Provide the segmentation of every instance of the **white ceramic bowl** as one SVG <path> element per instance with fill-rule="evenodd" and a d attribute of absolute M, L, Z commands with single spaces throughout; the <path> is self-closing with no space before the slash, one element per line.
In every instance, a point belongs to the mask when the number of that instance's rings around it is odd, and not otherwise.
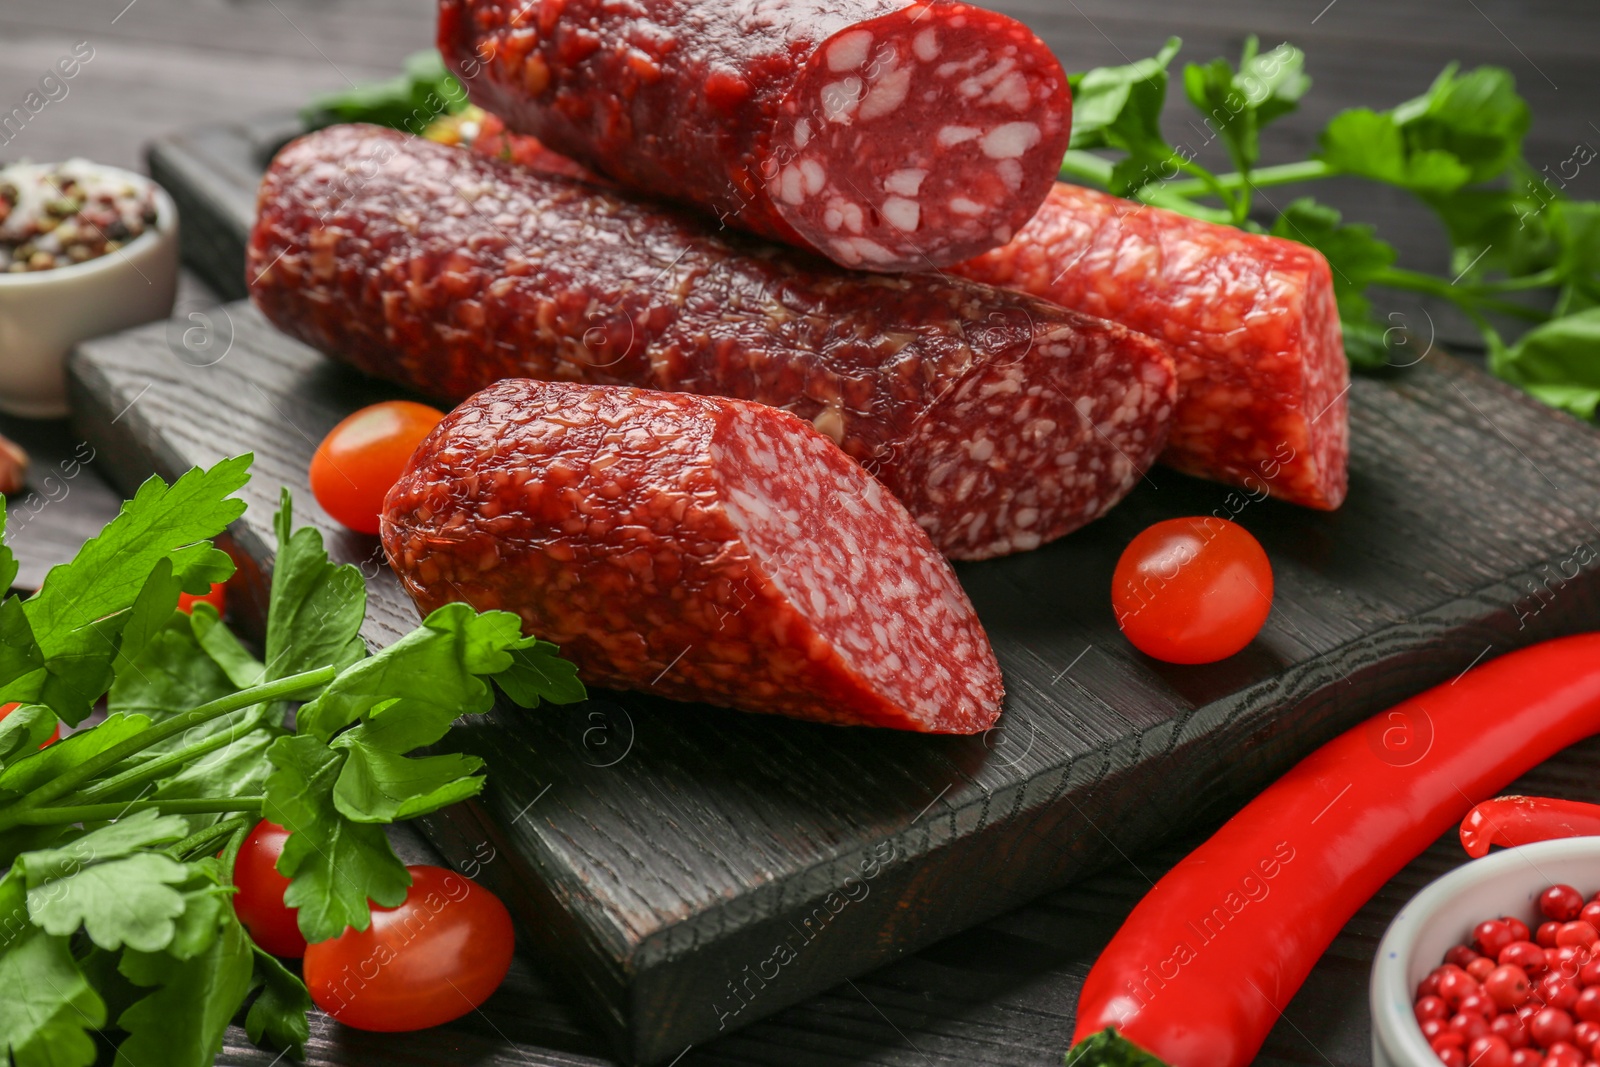
<path fill-rule="evenodd" d="M 95 163 L 94 168 L 126 180 L 153 187 L 158 216 L 156 225 L 117 251 L 85 262 L 37 272 L 0 273 L 0 411 L 28 417 L 58 417 L 67 414 L 66 356 L 81 341 L 169 316 L 175 299 L 178 270 L 178 223 L 176 207 L 168 195 L 145 176 Z"/>
<path fill-rule="evenodd" d="M 1540 921 L 1536 897 L 1551 884 L 1569 884 L 1590 895 L 1600 888 L 1600 837 L 1584 837 L 1544 842 L 1501 851 L 1463 866 L 1433 882 L 1403 907 L 1382 939 L 1373 969 L 1370 997 L 1373 1026 L 1373 1062 L 1376 1067 L 1439 1067 L 1440 1062 L 1424 1039 L 1412 1009 L 1415 989 L 1429 971 L 1440 964 L 1449 947 L 1469 941 L 1475 924 L 1502 915 L 1517 917 L 1534 929 Z"/>

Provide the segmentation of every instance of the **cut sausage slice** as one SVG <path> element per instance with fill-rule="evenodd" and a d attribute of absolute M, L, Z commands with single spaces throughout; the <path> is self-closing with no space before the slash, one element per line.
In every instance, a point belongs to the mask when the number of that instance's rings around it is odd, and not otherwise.
<path fill-rule="evenodd" d="M 953 269 L 977 281 L 1011 287 L 1161 338 L 1173 346 L 1180 380 L 1176 416 L 1163 462 L 1182 471 L 1319 509 L 1338 508 L 1347 490 L 1349 376 L 1329 264 L 1319 252 L 1295 241 L 1247 233 L 1075 186 L 1058 183 L 1037 215 L 1009 245 Z"/>
<path fill-rule="evenodd" d="M 893 276 L 843 271 L 823 261 L 739 235 L 713 233 L 700 219 L 627 200 L 619 194 L 375 127 L 343 126 L 312 134 L 281 151 L 264 180 L 247 269 L 253 298 L 269 319 L 287 333 L 371 373 L 453 401 L 506 377 L 574 380 L 737 397 L 788 409 L 826 434 L 898 496 L 944 553 L 978 560 L 1036 547 L 1102 515 L 1134 486 L 1164 445 L 1177 384 L 1168 346 L 1127 329 L 1021 294 L 935 274 Z"/>
<path fill-rule="evenodd" d="M 1052 53 L 1031 31 L 1011 18 L 950 0 L 637 0 L 624 4 L 608 0 L 442 0 L 438 46 L 474 101 L 550 147 L 634 189 L 694 203 L 743 228 L 821 253 L 846 266 L 883 271 L 927 270 L 955 263 L 1004 243 L 1026 222 L 1051 187 L 1070 134 L 1070 99 L 1065 75 Z"/>
<path fill-rule="evenodd" d="M 824 435 L 786 412 L 743 401 L 626 388 L 507 380 L 478 394 L 453 412 L 419 449 L 386 501 L 382 525 L 385 550 L 408 591 L 424 613 L 453 600 L 518 613 L 528 632 L 559 643 L 589 683 L 825 722 L 968 734 L 988 728 L 1000 713 L 1003 685 L 989 642 L 952 569 L 901 505 Z"/>

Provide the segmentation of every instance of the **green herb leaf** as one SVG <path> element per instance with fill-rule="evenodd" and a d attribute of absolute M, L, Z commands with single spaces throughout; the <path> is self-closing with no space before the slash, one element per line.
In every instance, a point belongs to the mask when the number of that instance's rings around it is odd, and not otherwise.
<path fill-rule="evenodd" d="M 125 952 L 119 969 L 135 985 L 157 989 L 131 1006 L 118 1019 L 119 1026 L 130 1034 L 118 1049 L 116 1067 L 148 1067 L 151 1063 L 171 1067 L 211 1067 L 222 1047 L 228 1026 L 248 995 L 253 973 L 253 952 L 247 936 L 229 908 L 218 914 L 217 927 L 203 950 L 184 960 L 167 953 Z"/>
<path fill-rule="evenodd" d="M 453 721 L 463 714 L 488 712 L 492 705 L 492 692 L 484 677 L 498 675 L 513 667 L 512 650 L 532 647 L 536 641 L 522 636 L 518 617 L 508 612 L 477 613 L 467 605 L 453 602 L 433 611 L 418 628 L 380 652 L 341 673 L 317 699 L 299 709 L 296 729 L 324 740 L 357 720 L 368 720 L 367 742 L 392 752 L 405 752 L 440 741 Z"/>
<path fill-rule="evenodd" d="M 1224 59 L 1219 58 L 1206 65 L 1188 64 L 1183 72 L 1186 95 L 1215 135 L 1220 136 L 1236 168 L 1243 172 L 1252 169 L 1260 157 L 1259 131 L 1268 123 L 1294 110 L 1311 83 L 1304 71 L 1304 53 L 1285 42 L 1267 53 L 1259 55 L 1257 38 L 1248 38 L 1238 72 Z"/>
<path fill-rule="evenodd" d="M 313 1004 L 304 983 L 275 958 L 254 946 L 255 984 L 262 990 L 248 1011 L 246 1022 L 246 1032 L 252 1042 L 259 1044 L 265 1041 L 296 1059 L 304 1059 L 304 1046 L 310 1036 L 308 1016 Z"/>
<path fill-rule="evenodd" d="M 1544 402 L 1584 418 L 1593 418 L 1600 403 L 1600 308 L 1592 308 L 1532 329 L 1496 362 L 1495 372 L 1516 383 Z"/>
<path fill-rule="evenodd" d="M 189 832 L 182 818 L 157 816 L 153 811 L 143 811 L 81 836 L 63 848 L 27 853 L 18 859 L 14 868 L 22 871 L 27 887 L 27 910 L 32 921 L 51 935 L 71 936 L 82 926 L 95 944 L 110 951 L 127 946 L 147 952 L 160 951 L 172 942 L 176 929 L 175 921 L 185 910 L 184 896 L 173 887 L 194 877 L 190 868 L 163 855 L 138 850 L 179 840 Z"/>
<path fill-rule="evenodd" d="M 6 529 L 6 502 L 4 497 L 0 495 L 0 596 L 5 596 L 15 584 L 19 570 L 19 566 L 11 550 L 4 540 Z"/>
<path fill-rule="evenodd" d="M 109 683 L 121 632 L 159 562 L 166 559 L 184 592 L 202 593 L 233 572 L 232 561 L 208 542 L 243 512 L 245 504 L 232 496 L 247 480 L 251 456 L 225 460 L 208 470 L 191 470 L 170 487 L 157 478 L 148 479 L 101 534 L 87 542 L 73 560 L 50 570 L 38 594 L 21 604 L 28 626 L 26 636 L 12 621 L 0 618 L 0 640 L 10 644 L 32 636 L 41 666 L 22 675 L 14 672 L 26 661 L 6 662 L 7 674 L 0 677 L 0 701 L 17 700 L 48 704 L 70 725 L 82 721 Z"/>
<path fill-rule="evenodd" d="M 1486 182 L 1501 175 L 1521 154 L 1523 142 L 1531 123 L 1531 111 L 1517 92 L 1513 75 L 1502 67 L 1484 66 L 1458 76 L 1459 64 L 1452 63 L 1440 74 L 1426 94 L 1397 106 L 1390 113 L 1403 133 L 1408 152 L 1442 151 L 1467 167 L 1468 182 Z"/>
<path fill-rule="evenodd" d="M 265 649 L 269 681 L 332 664 L 342 669 L 364 658 L 367 649 L 358 634 L 366 612 L 366 584 L 356 566 L 336 566 L 329 561 L 320 533 L 309 527 L 293 530 L 292 498 L 285 488 L 275 522 L 279 550 L 274 564 Z"/>
<path fill-rule="evenodd" d="M 28 922 L 22 877 L 15 869 L 0 880 L 0 988 L 6 991 L 0 998 L 0 1060 L 8 1049 L 16 1067 L 89 1067 L 96 1061 L 96 1048 L 90 1032 L 106 1025 L 106 1006 L 86 978 L 72 954 L 68 938 L 51 935 Z"/>
<path fill-rule="evenodd" d="M 466 91 L 446 68 L 438 52 L 432 50 L 413 54 L 406 61 L 404 75 L 378 83 L 362 85 L 316 98 L 301 113 L 302 120 L 311 130 L 337 122 L 369 122 L 406 130 L 418 136 L 437 117 L 462 111 L 468 104 Z"/>
<path fill-rule="evenodd" d="M 495 681 L 511 700 L 524 708 L 536 708 L 543 701 L 561 705 L 587 700 L 587 691 L 579 678 L 576 664 L 559 656 L 559 646 L 543 641 L 536 641 L 530 645 L 512 650 L 512 666 L 495 675 Z"/>
<path fill-rule="evenodd" d="M 473 776 L 483 765 L 481 758 L 453 753 L 414 759 L 362 742 L 367 727 L 361 726 L 341 734 L 333 744 L 347 754 L 332 796 L 338 811 L 353 822 L 385 824 L 426 814 L 480 793 L 485 779 Z"/>
<path fill-rule="evenodd" d="M 1125 66 L 1099 68 L 1069 77 L 1073 100 L 1073 124 L 1070 147 L 1076 149 L 1112 147 L 1111 132 L 1115 129 L 1155 130 L 1158 137 L 1160 113 L 1165 99 L 1168 66 L 1181 47 L 1181 39 L 1174 37 L 1169 39 L 1157 55 Z M 1140 86 L 1159 91 L 1154 97 L 1135 93 Z M 1154 111 L 1149 110 L 1153 100 Z"/>
<path fill-rule="evenodd" d="M 215 608 L 209 603 L 201 601 L 194 603 L 189 615 L 191 631 L 197 644 L 223 672 L 231 684 L 238 689 L 249 688 L 287 675 L 268 677 L 265 665 L 248 652 L 234 634 L 222 622 Z M 324 664 L 316 663 L 300 669 L 314 669 Z"/>
<path fill-rule="evenodd" d="M 347 926 L 365 930 L 370 923 L 369 900 L 383 906 L 396 906 L 404 901 L 411 878 L 380 827 L 351 821 L 339 812 L 332 797 L 346 757 L 309 735 L 280 737 L 267 752 L 276 770 L 267 780 L 265 816 L 291 831 L 276 868 L 292 881 L 285 893 L 285 904 L 298 910 L 299 927 L 309 943 L 336 938 Z"/>
<path fill-rule="evenodd" d="M 98 755 L 102 752 L 140 733 L 150 726 L 150 720 L 142 715 L 113 714 L 94 728 L 77 732 L 34 754 L 9 764 L 0 773 L 0 797 L 25 793 Z"/>
<path fill-rule="evenodd" d="M 34 754 L 47 742 L 56 728 L 57 719 L 53 711 L 41 705 L 24 705 L 15 709 L 0 722 L 0 768 L 19 757 L 25 758 Z"/>
<path fill-rule="evenodd" d="M 1451 153 L 1442 149 L 1409 148 L 1393 115 L 1363 108 L 1348 110 L 1336 116 L 1322 132 L 1318 157 L 1338 172 L 1361 176 L 1421 193 L 1450 193 L 1467 184 L 1472 179 L 1472 171 Z"/>

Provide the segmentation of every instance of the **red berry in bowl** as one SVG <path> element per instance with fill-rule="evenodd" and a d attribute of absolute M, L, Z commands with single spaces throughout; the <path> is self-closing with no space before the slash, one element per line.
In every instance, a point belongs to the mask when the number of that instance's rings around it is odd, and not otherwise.
<path fill-rule="evenodd" d="M 1561 921 L 1547 920 L 1538 926 L 1535 936 L 1536 941 L 1541 947 L 1552 948 L 1556 945 L 1555 937 L 1561 925 Z"/>
<path fill-rule="evenodd" d="M 1449 1014 L 1447 1006 L 1442 999 L 1435 995 L 1426 995 L 1418 998 L 1414 1005 L 1414 1012 L 1419 1023 L 1432 1019 L 1446 1019 Z"/>
<path fill-rule="evenodd" d="M 1521 1048 L 1513 1051 L 1511 1059 L 1511 1067 L 1541 1067 L 1543 1060 L 1542 1054 L 1535 1050 L 1527 1048 Z"/>
<path fill-rule="evenodd" d="M 1471 1043 L 1467 1051 L 1467 1061 L 1473 1067 L 1510 1067 L 1512 1050 L 1504 1039 L 1493 1035 L 1480 1038 Z"/>
<path fill-rule="evenodd" d="M 1508 916 L 1502 916 L 1500 920 L 1506 924 L 1513 934 L 1513 941 L 1522 941 L 1531 940 L 1531 932 L 1527 924 L 1518 919 Z"/>
<path fill-rule="evenodd" d="M 1438 984 L 1438 995 L 1453 1009 L 1457 1008 L 1464 997 L 1480 991 L 1481 987 L 1479 983 L 1459 967 L 1447 965 L 1440 976 Z"/>
<path fill-rule="evenodd" d="M 1490 920 L 1479 924 L 1474 930 L 1473 943 L 1475 950 L 1488 957 L 1496 958 L 1502 949 L 1517 939 L 1508 923 L 1503 920 Z"/>
<path fill-rule="evenodd" d="M 1583 988 L 1571 1009 L 1573 1013 L 1580 1020 L 1600 1023 L 1600 986 Z"/>
<path fill-rule="evenodd" d="M 1480 1037 L 1488 1035 L 1489 1031 L 1489 1025 L 1487 1019 L 1479 1013 L 1458 1013 L 1450 1018 L 1448 1025 L 1450 1030 L 1460 1034 L 1464 1040 L 1464 1044 L 1468 1044 Z"/>
<path fill-rule="evenodd" d="M 1565 1012 L 1571 1010 L 1579 998 L 1580 990 L 1575 980 L 1570 979 L 1559 973 L 1551 972 L 1543 976 L 1535 985 L 1539 997 L 1547 1007 L 1559 1009 Z"/>
<path fill-rule="evenodd" d="M 1571 947 L 1590 948 L 1600 941 L 1600 932 L 1590 923 L 1580 920 L 1564 923 L 1557 933 L 1557 947 Z"/>
<path fill-rule="evenodd" d="M 1563 923 L 1572 921 L 1577 918 L 1585 903 L 1585 898 L 1573 887 L 1566 885 L 1553 885 L 1544 891 L 1539 898 L 1538 905 L 1541 912 L 1549 919 Z"/>
<path fill-rule="evenodd" d="M 1481 955 L 1468 945 L 1457 945 L 1448 950 L 1444 958 L 1444 963 L 1464 969 L 1474 960 Z"/>
<path fill-rule="evenodd" d="M 1513 942 L 1500 952 L 1497 962 L 1502 965 L 1511 965 L 1519 967 L 1531 976 L 1536 976 L 1546 968 L 1544 949 L 1529 940 Z"/>
<path fill-rule="evenodd" d="M 1530 1039 L 1527 1029 L 1519 1015 L 1511 1012 L 1496 1016 L 1490 1023 L 1490 1033 L 1504 1038 L 1513 1051 L 1528 1046 Z"/>
<path fill-rule="evenodd" d="M 1497 965 L 1497 961 L 1489 958 L 1480 956 L 1465 967 L 1468 974 L 1481 983 L 1493 972 Z"/>
<path fill-rule="evenodd" d="M 1498 966 L 1483 983 L 1484 992 L 1499 1010 L 1513 1010 L 1527 1002 L 1532 991 L 1532 985 L 1525 971 L 1514 965 Z M 1442 1009 L 1445 1005 L 1441 998 L 1423 998 L 1437 1003 Z M 1418 1001 L 1419 1010 L 1423 1001 Z"/>
<path fill-rule="evenodd" d="M 1574 1028 L 1573 1020 L 1567 1012 L 1558 1008 L 1546 1007 L 1534 1015 L 1529 1026 L 1530 1035 L 1534 1043 L 1548 1051 L 1552 1051 L 1552 1046 L 1570 1041 Z"/>

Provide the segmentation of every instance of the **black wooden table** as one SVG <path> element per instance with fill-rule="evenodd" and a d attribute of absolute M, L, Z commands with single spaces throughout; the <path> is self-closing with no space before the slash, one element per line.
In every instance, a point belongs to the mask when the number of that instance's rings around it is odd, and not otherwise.
<path fill-rule="evenodd" d="M 0 0 L 0 116 L 21 103 L 42 73 L 80 40 L 95 52 L 64 98 L 50 102 L 17 132 L 0 135 L 0 160 L 81 155 L 136 167 L 143 141 L 174 128 L 298 106 L 314 92 L 387 75 L 432 37 L 429 0 Z M 1306 47 L 1315 84 L 1301 112 L 1267 137 L 1267 163 L 1305 157 L 1317 129 L 1334 110 L 1358 104 L 1384 107 L 1422 91 L 1447 60 L 1500 64 L 1512 70 L 1536 113 L 1527 153 L 1535 166 L 1558 166 L 1578 144 L 1600 145 L 1600 80 L 1592 63 L 1600 37 L 1600 9 L 1587 0 L 1212 0 L 1009 0 L 991 4 L 1028 20 L 1073 69 L 1138 59 L 1174 32 L 1187 40 L 1186 59 L 1236 53 L 1246 32 Z M 680 1065 L 1045 1064 L 1057 1062 L 1070 1034 L 1075 993 L 1093 958 L 1138 897 L 1192 839 L 1124 864 L 835 989 L 720 1041 L 686 1050 Z M 545 978 L 537 957 L 524 957 L 483 1012 L 429 1035 L 362 1036 L 317 1018 L 309 1057 L 317 1064 L 609 1064 L 579 1005 Z M 1369 1062 L 1364 979 L 1377 939 L 1397 908 L 1424 883 L 1462 859 L 1458 847 L 1445 840 L 1401 874 L 1353 920 L 1329 951 L 1270 1039 L 1262 1063 L 1356 1064 Z M 89 468 L 67 479 L 61 464 L 83 459 L 82 443 L 61 425 L 0 421 L 0 429 L 29 445 L 38 460 L 32 492 L 11 502 L 24 582 L 33 581 L 109 518 L 117 498 Z M 1402 196 L 1337 186 L 1321 194 L 1400 245 L 1404 265 L 1442 270 L 1445 246 L 1433 223 Z M 1600 801 L 1600 742 L 1589 742 L 1542 766 L 1519 785 L 1528 790 Z M 1436 323 L 1443 341 L 1466 334 L 1437 308 L 1398 300 L 1388 307 L 1419 332 Z M 221 1063 L 265 1067 L 275 1060 L 236 1035 Z M 1600 168 L 1586 168 L 1570 186 L 1574 195 L 1600 198 Z M 1174 120 L 1167 131 L 1174 143 L 1203 140 Z M 184 305 L 204 304 L 207 295 L 190 281 Z M 419 859 L 428 847 L 413 838 L 402 845 Z"/>

